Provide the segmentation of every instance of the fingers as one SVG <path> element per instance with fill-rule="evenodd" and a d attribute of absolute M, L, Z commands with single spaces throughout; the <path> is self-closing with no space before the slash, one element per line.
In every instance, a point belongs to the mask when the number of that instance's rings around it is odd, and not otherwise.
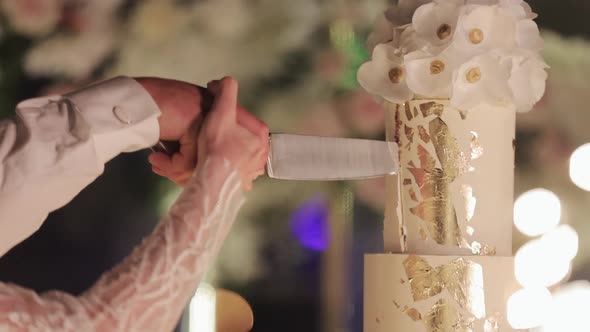
<path fill-rule="evenodd" d="M 148 160 L 153 167 L 157 168 L 161 171 L 167 170 L 171 170 L 173 167 L 172 161 L 170 157 L 165 154 L 161 152 L 156 152 L 149 155 Z"/>
<path fill-rule="evenodd" d="M 237 115 L 237 119 L 238 123 L 247 129 L 252 133 L 265 139 L 268 137 L 269 131 L 268 126 L 264 122 L 260 120 L 255 116 L 240 106 L 238 106 Z"/>
<path fill-rule="evenodd" d="M 210 87 L 215 97 L 212 108 L 213 111 L 211 115 L 211 125 L 218 130 L 222 131 L 225 126 L 232 123 L 236 120 L 236 114 L 238 90 L 238 82 L 232 78 L 224 78 L 218 83 L 210 84 Z"/>
<path fill-rule="evenodd" d="M 184 186 L 193 173 L 196 161 L 194 162 L 190 160 L 185 156 L 178 153 L 174 154 L 171 158 L 164 153 L 156 152 L 158 153 L 153 153 L 147 158 L 152 166 L 152 171 L 158 175 L 166 178 L 179 185 Z"/>

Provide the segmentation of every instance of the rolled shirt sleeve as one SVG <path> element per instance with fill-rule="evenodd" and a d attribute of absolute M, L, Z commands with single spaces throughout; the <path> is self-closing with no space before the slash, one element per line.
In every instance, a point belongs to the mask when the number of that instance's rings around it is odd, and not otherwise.
<path fill-rule="evenodd" d="M 125 77 L 118 77 L 66 95 L 31 99 L 18 104 L 14 118 L 0 122 L 0 256 L 36 231 L 50 212 L 59 208 L 71 201 L 80 191 L 98 177 L 104 171 L 104 164 L 122 152 L 132 152 L 155 145 L 159 136 L 158 118 L 160 111 L 150 95 L 135 80 Z"/>

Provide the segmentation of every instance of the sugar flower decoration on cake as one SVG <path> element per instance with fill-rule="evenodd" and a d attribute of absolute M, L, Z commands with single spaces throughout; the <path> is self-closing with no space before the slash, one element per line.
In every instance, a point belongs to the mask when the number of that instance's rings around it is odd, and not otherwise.
<path fill-rule="evenodd" d="M 532 20 L 537 17 L 529 5 L 521 0 L 448 0 L 418 1 L 415 9 L 403 4 L 409 2 L 400 0 L 400 4 L 389 9 L 379 19 L 375 30 L 367 43 L 373 54 L 372 59 L 360 67 L 358 77 L 360 84 L 369 92 L 391 103 L 401 103 L 413 98 L 450 99 L 451 105 L 462 110 L 468 110 L 482 104 L 511 107 L 521 112 L 529 111 L 541 98 L 544 93 L 548 67 L 539 54 L 544 45 L 537 24 Z M 414 9 L 411 21 L 404 21 L 408 8 Z"/>

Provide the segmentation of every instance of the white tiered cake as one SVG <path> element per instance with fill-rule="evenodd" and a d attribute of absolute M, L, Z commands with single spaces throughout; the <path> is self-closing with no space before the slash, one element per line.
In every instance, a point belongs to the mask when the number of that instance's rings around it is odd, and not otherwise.
<path fill-rule="evenodd" d="M 364 332 L 389 332 L 514 331 L 507 320 L 507 300 L 519 287 L 514 276 L 514 260 L 512 256 L 512 231 L 515 113 L 527 111 L 543 96 L 547 76 L 544 63 L 538 54 L 543 44 L 530 7 L 523 0 L 463 0 L 402 1 L 385 12 L 370 40 L 373 47 L 372 60 L 359 67 L 359 83 L 368 91 L 382 99 L 388 114 L 388 139 L 399 144 L 400 171 L 388 179 L 385 228 L 385 253 L 365 256 L 364 309 Z"/>
<path fill-rule="evenodd" d="M 514 263 L 511 246 L 515 115 L 514 110 L 477 108 L 464 113 L 450 107 L 448 101 L 434 100 L 415 100 L 401 105 L 389 105 L 389 111 L 393 112 L 395 140 L 400 146 L 400 173 L 395 176 L 397 191 L 387 202 L 395 207 L 387 210 L 396 213 L 392 220 L 398 225 L 399 245 L 389 249 L 394 253 L 369 255 L 365 259 L 364 320 L 365 332 L 398 331 L 512 331 L 506 320 L 506 303 L 509 296 L 518 289 L 513 272 Z"/>

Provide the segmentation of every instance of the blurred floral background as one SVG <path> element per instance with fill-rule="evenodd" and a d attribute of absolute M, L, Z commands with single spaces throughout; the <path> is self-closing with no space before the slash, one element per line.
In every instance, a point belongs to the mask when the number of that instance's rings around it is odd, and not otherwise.
<path fill-rule="evenodd" d="M 384 111 L 356 82 L 356 69 L 369 57 L 364 44 L 377 16 L 391 3 L 381 0 L 0 0 L 0 116 L 11 116 L 17 101 L 34 96 L 64 93 L 95 81 L 117 75 L 166 77 L 202 84 L 229 74 L 241 81 L 241 103 L 268 123 L 273 132 L 384 139 Z M 384 179 L 377 179 L 345 183 L 299 183 L 259 179 L 216 264 L 210 270 L 207 283 L 238 292 L 251 304 L 255 317 L 255 331 L 362 331 L 362 254 L 383 251 Z M 145 151 L 121 156 L 108 164 L 104 175 L 85 190 L 68 206 L 53 213 L 39 232 L 0 259 L 0 278 L 38 290 L 59 289 L 77 294 L 91 285 L 102 272 L 115 264 L 151 230 L 179 192 L 179 188 L 151 173 Z M 569 275 L 571 280 L 590 279 L 590 194 L 571 182 L 569 157 L 580 146 L 590 141 L 590 40 L 590 25 L 585 23 L 590 11 L 590 4 L 577 0 L 530 0 L 546 42 L 544 55 L 551 68 L 546 96 L 533 112 L 518 116 L 515 197 L 533 188 L 544 188 L 556 194 L 561 204 L 561 223 L 571 225 L 580 235 L 580 248 Z M 529 239 L 515 230 L 515 250 Z M 188 331 L 187 316 L 177 330 Z M 590 168 L 587 154 L 585 167 Z"/>

